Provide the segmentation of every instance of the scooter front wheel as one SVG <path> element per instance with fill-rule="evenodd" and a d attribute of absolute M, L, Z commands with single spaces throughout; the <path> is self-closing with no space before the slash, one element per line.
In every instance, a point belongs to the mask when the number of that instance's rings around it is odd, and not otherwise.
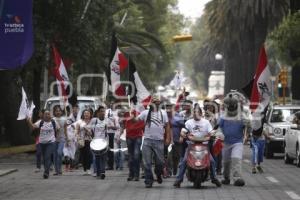
<path fill-rule="evenodd" d="M 196 181 L 193 183 L 193 187 L 197 189 L 201 188 L 201 182 Z"/>

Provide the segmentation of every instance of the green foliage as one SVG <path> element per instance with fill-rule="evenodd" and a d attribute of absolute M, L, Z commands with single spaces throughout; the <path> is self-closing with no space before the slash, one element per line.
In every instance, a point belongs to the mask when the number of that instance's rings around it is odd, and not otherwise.
<path fill-rule="evenodd" d="M 136 50 L 133 56 L 129 51 L 129 56 L 135 58 L 141 65 L 137 65 L 138 70 L 142 71 L 148 69 L 147 76 L 142 76 L 147 85 L 153 86 L 152 82 L 159 83 L 172 68 L 171 58 L 174 55 L 172 47 L 166 40 L 171 37 L 182 28 L 182 16 L 178 14 L 174 14 L 171 9 L 177 4 L 177 0 L 153 0 L 149 1 L 143 0 L 92 0 L 84 16 L 83 15 L 87 0 L 77 1 L 79 0 L 34 0 L 34 14 L 35 52 L 33 57 L 23 70 L 22 75 L 30 90 L 33 79 L 33 71 L 39 71 L 39 76 L 41 76 L 42 68 L 47 67 L 50 71 L 54 65 L 52 57 L 52 51 L 51 44 L 57 47 L 63 58 L 71 60 L 73 64 L 72 68 L 68 69 L 71 81 L 76 85 L 77 76 L 83 73 L 104 73 L 107 67 L 111 45 L 112 32 L 116 31 L 121 48 L 126 47 Z M 127 17 L 122 25 L 118 25 L 127 11 Z M 160 76 L 155 75 L 161 70 Z M 50 81 L 55 78 L 50 76 Z M 97 85 L 89 85 L 92 87 Z"/>
<path fill-rule="evenodd" d="M 270 38 L 273 42 L 275 47 L 276 47 L 276 52 L 279 57 L 283 61 L 287 64 L 292 66 L 296 65 L 300 65 L 300 47 L 299 49 L 300 43 L 300 11 L 298 11 L 298 12 L 292 15 L 291 14 L 286 17 L 285 18 L 278 28 L 274 30 L 270 36 Z"/>
<path fill-rule="evenodd" d="M 212 0 L 205 6 L 205 13 L 203 17 L 206 25 L 208 36 L 198 49 L 196 60 L 203 59 L 202 61 L 204 69 L 214 65 L 214 55 L 217 53 L 222 53 L 225 64 L 225 69 L 226 73 L 225 80 L 225 90 L 227 93 L 231 89 L 240 89 L 252 79 L 255 71 L 259 50 L 265 41 L 268 33 L 280 22 L 284 15 L 288 13 L 289 4 L 289 0 L 276 1 L 278 0 L 233 0 Z"/>

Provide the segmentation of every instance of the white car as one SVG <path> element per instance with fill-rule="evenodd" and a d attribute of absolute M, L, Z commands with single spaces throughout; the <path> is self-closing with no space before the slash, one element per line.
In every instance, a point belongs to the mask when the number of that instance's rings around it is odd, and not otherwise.
<path fill-rule="evenodd" d="M 77 96 L 77 103 L 79 107 L 79 111 L 78 116 L 81 116 L 82 111 L 85 109 L 91 108 L 94 111 L 101 105 L 103 104 L 98 97 L 88 96 Z M 52 111 L 54 106 L 60 104 L 60 97 L 56 96 L 57 97 L 51 97 L 45 101 L 44 109 L 49 109 Z M 70 104 L 69 106 L 71 106 Z"/>
<path fill-rule="evenodd" d="M 267 159 L 268 158 L 272 158 L 275 152 L 276 153 L 284 153 L 284 138 L 286 134 L 290 127 L 290 122 L 289 118 L 295 113 L 299 111 L 300 111 L 300 106 L 292 105 L 273 105 L 269 107 L 266 118 L 266 121 L 263 127 L 264 127 L 264 131 L 268 134 L 269 138 L 266 141 L 265 149 L 264 153 Z"/>
<path fill-rule="evenodd" d="M 300 167 L 300 126 L 292 123 L 289 130 L 287 132 L 285 136 L 285 154 L 284 159 L 286 164 L 292 164 L 295 159 L 297 167 Z M 299 113 L 300 115 L 300 112 L 298 112 Z M 296 118 L 295 116 L 294 118 Z"/>

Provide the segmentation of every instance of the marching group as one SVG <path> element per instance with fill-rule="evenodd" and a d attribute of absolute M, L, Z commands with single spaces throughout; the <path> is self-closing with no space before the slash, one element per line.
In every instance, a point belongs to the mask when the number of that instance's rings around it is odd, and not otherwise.
<path fill-rule="evenodd" d="M 65 162 L 65 171 L 71 171 L 80 162 L 86 175 L 93 175 L 100 179 L 105 179 L 105 170 L 114 170 L 114 162 L 117 169 L 122 170 L 124 156 L 121 150 L 121 135 L 126 133 L 126 142 L 128 150 L 128 161 L 129 173 L 127 181 L 140 181 L 140 168 L 144 171 L 144 177 L 145 187 L 151 188 L 155 180 L 160 185 L 165 177 L 176 176 L 174 187 L 180 187 L 187 167 L 186 162 L 188 150 L 196 137 L 207 138 L 207 142 L 210 147 L 210 181 L 218 187 L 224 184 L 230 184 L 232 178 L 233 185 L 240 186 L 246 185 L 242 175 L 243 142 L 246 137 L 251 136 L 253 151 L 253 172 L 257 170 L 262 171 L 261 165 L 263 150 L 263 139 L 262 131 L 252 136 L 251 121 L 247 118 L 238 116 L 236 112 L 237 100 L 230 96 L 224 99 L 222 106 L 220 101 L 205 101 L 203 109 L 198 104 L 184 98 L 175 105 L 162 103 L 158 97 L 154 96 L 147 109 L 139 113 L 123 109 L 114 110 L 112 105 L 107 108 L 100 105 L 97 110 L 88 109 L 83 110 L 80 117 L 78 113 L 79 109 L 77 105 L 72 106 L 71 111 L 64 110 L 58 105 L 53 107 L 53 112 L 46 110 L 40 111 L 40 119 L 33 123 L 31 119 L 27 120 L 32 129 L 36 131 L 37 168 L 40 169 L 42 162 L 44 167 L 43 178 L 48 179 L 52 164 L 54 167 L 56 176 L 62 175 L 62 163 Z M 99 138 L 107 140 L 110 149 L 100 154 L 95 154 L 90 147 L 91 140 Z M 214 144 L 209 138 L 212 134 L 222 139 L 223 143 L 221 153 L 213 152 Z M 217 174 L 223 174 L 223 181 L 218 181 Z M 114 144 L 116 142 L 118 150 L 114 156 Z M 152 169 L 154 163 L 154 177 Z"/>

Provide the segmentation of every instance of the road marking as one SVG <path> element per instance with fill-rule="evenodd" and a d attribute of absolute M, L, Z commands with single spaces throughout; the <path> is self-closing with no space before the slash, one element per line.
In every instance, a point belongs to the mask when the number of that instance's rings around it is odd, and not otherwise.
<path fill-rule="evenodd" d="M 250 163 L 250 160 L 246 159 L 244 159 L 245 164 L 246 163 Z"/>
<path fill-rule="evenodd" d="M 300 200 L 300 196 L 294 192 L 292 191 L 285 191 L 290 197 L 291 198 L 295 200 Z"/>
<path fill-rule="evenodd" d="M 273 177 L 269 176 L 270 177 L 266 177 L 269 181 L 275 183 L 279 183 L 279 181 Z"/>

